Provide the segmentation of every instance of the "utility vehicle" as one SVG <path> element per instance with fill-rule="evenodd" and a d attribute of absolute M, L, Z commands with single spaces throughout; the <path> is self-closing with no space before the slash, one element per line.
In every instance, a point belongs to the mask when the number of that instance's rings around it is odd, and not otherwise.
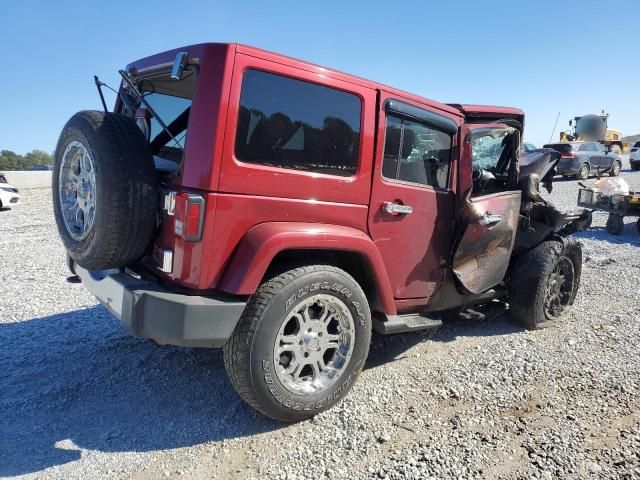
<path fill-rule="evenodd" d="M 348 393 L 366 361 L 372 330 L 384 334 L 437 327 L 449 312 L 488 302 L 506 302 L 514 319 L 531 329 L 551 325 L 575 299 L 581 272 L 581 246 L 569 236 L 587 220 L 583 212 L 561 213 L 540 196 L 539 185 L 549 188 L 559 156 L 528 154 L 524 163 L 518 162 L 525 115 L 516 108 L 444 104 L 361 78 L 248 46 L 210 43 L 176 49 L 133 62 L 120 72 L 122 79 L 113 111 L 81 111 L 65 125 L 56 148 L 53 185 L 54 215 L 73 270 L 91 292 L 137 336 L 179 346 L 224 348 L 225 365 L 237 393 L 260 412 L 282 421 L 299 421 L 331 407 Z"/>

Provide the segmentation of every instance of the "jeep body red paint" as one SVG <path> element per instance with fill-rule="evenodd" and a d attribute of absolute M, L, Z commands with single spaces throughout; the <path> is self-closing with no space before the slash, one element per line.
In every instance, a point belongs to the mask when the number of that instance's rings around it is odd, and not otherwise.
<path fill-rule="evenodd" d="M 53 186 L 56 218 L 73 273 L 135 335 L 178 346 L 223 347 L 226 370 L 237 393 L 257 410 L 281 421 L 298 421 L 331 407 L 347 393 L 366 361 L 372 330 L 385 334 L 439 327 L 444 315 L 470 306 L 507 299 L 514 318 L 529 329 L 549 325 L 573 302 L 580 280 L 581 249 L 569 236 L 587 224 L 589 212 L 559 212 L 540 196 L 539 185 L 550 188 L 559 155 L 545 152 L 520 172 L 519 155 L 525 113 L 515 108 L 441 103 L 374 82 L 267 51 L 235 44 L 199 44 L 147 57 L 127 65 L 114 112 L 79 112 L 67 123 L 57 147 Z M 113 206 L 127 205 L 123 216 Z"/>

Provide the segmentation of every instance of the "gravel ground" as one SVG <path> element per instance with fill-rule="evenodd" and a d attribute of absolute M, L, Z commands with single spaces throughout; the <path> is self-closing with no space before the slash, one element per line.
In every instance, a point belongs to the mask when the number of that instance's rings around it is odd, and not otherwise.
<path fill-rule="evenodd" d="M 529 333 L 512 324 L 506 312 L 493 310 L 445 325 L 432 338 L 418 333 L 375 338 L 367 366 L 351 393 L 340 405 L 308 422 L 287 426 L 263 418 L 241 402 L 227 381 L 220 351 L 163 347 L 127 336 L 117 321 L 79 285 L 67 283 L 63 252 L 53 221 L 48 172 L 9 172 L 9 180 L 24 193 L 21 206 L 0 212 L 0 387 L 0 475 L 11 477 L 75 479 L 179 477 L 184 478 L 352 478 L 640 478 L 640 301 L 637 294 L 640 281 L 640 240 L 633 217 L 626 220 L 625 234 L 615 238 L 603 231 L 606 215 L 595 214 L 592 230 L 577 235 L 584 245 L 585 259 L 582 286 L 575 305 L 559 327 Z M 552 198 L 559 206 L 574 207 L 578 188 L 575 181 L 557 181 Z M 627 163 L 623 177 L 640 190 L 640 173 L 630 173 Z"/>

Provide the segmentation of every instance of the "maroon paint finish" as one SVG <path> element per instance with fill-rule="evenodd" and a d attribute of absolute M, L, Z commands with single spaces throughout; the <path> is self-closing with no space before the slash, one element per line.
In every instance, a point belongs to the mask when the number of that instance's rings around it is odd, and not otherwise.
<path fill-rule="evenodd" d="M 220 287 L 223 291 L 238 294 L 252 294 L 262 281 L 262 273 L 266 271 L 275 255 L 284 250 L 313 249 L 341 251 L 359 253 L 373 272 L 375 283 L 378 287 L 382 305 L 387 313 L 396 313 L 391 287 L 384 263 L 377 248 L 366 234 L 356 228 L 327 224 L 292 222 L 262 223 L 249 230 L 240 243 L 222 280 Z"/>
<path fill-rule="evenodd" d="M 195 291 L 219 290 L 244 295 L 254 293 L 272 260 L 281 251 L 291 249 L 328 249 L 358 253 L 372 269 L 385 313 L 424 308 L 434 292 L 451 285 L 450 261 L 455 222 L 461 201 L 471 188 L 470 154 L 466 156 L 464 119 L 521 118 L 522 111 L 502 107 L 454 106 L 440 103 L 357 77 L 263 50 L 235 44 L 202 44 L 173 50 L 133 62 L 130 66 L 140 71 L 161 65 L 170 65 L 177 52 L 185 51 L 199 63 L 199 78 L 191 112 L 182 173 L 171 185 L 172 189 L 200 195 L 206 200 L 202 239 L 198 242 L 187 242 L 174 233 L 176 218 L 165 214 L 162 229 L 155 246 L 155 266 L 162 248 L 174 251 L 173 271 L 169 274 L 156 273 L 167 281 Z M 342 90 L 358 96 L 362 103 L 360 156 L 358 169 L 351 178 L 239 162 L 234 153 L 238 109 L 243 74 L 249 67 Z M 394 98 L 449 118 L 462 127 L 461 134 L 454 139 L 450 188 L 444 190 L 385 181 L 381 174 L 386 115 L 382 107 L 385 98 Z M 412 215 L 389 217 L 379 209 L 384 201 L 398 201 L 414 207 Z"/>
<path fill-rule="evenodd" d="M 524 129 L 524 112 L 520 109 L 509 107 L 479 105 L 463 104 L 455 104 L 454 106 L 458 108 L 464 115 L 467 122 L 479 123 L 480 122 L 488 122 L 505 119 L 514 119 L 518 121 Z"/>
<path fill-rule="evenodd" d="M 185 146 L 185 162 L 182 174 L 175 182 L 183 187 L 206 190 L 216 190 L 220 168 L 229 90 L 236 45 L 232 44 L 221 44 L 207 43 L 176 49 L 139 60 L 128 65 L 127 69 L 132 68 L 141 73 L 146 69 L 163 65 L 171 65 L 177 52 L 187 51 L 191 59 L 199 64 L 199 82 L 192 104 L 189 120 L 189 132 Z"/>
<path fill-rule="evenodd" d="M 443 271 L 449 261 L 453 232 L 455 181 L 455 173 L 450 179 L 451 189 L 441 190 L 428 186 L 404 183 L 384 179 L 381 173 L 384 149 L 386 114 L 382 106 L 388 98 L 401 100 L 416 106 L 449 117 L 458 124 L 462 121 L 459 116 L 410 99 L 404 98 L 393 92 L 381 91 L 376 159 L 376 166 L 374 174 L 369 215 L 369 231 L 386 264 L 395 297 L 399 299 L 414 298 L 428 298 L 444 278 Z M 382 207 L 385 202 L 393 202 L 409 206 L 414 210 L 410 214 L 393 216 L 383 211 Z M 454 158 L 451 170 L 456 171 L 456 163 Z"/>

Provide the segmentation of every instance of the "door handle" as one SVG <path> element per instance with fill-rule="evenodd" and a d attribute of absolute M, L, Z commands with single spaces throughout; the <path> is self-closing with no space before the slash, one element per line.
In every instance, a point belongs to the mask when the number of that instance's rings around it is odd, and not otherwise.
<path fill-rule="evenodd" d="M 388 202 L 383 202 L 382 207 L 382 211 L 389 214 L 394 215 L 403 215 L 412 213 L 413 210 L 411 206 L 387 201 Z"/>
<path fill-rule="evenodd" d="M 480 219 L 480 224 L 484 226 L 489 226 L 487 227 L 493 226 L 502 221 L 502 216 L 498 214 L 493 214 L 485 213 Z"/>

